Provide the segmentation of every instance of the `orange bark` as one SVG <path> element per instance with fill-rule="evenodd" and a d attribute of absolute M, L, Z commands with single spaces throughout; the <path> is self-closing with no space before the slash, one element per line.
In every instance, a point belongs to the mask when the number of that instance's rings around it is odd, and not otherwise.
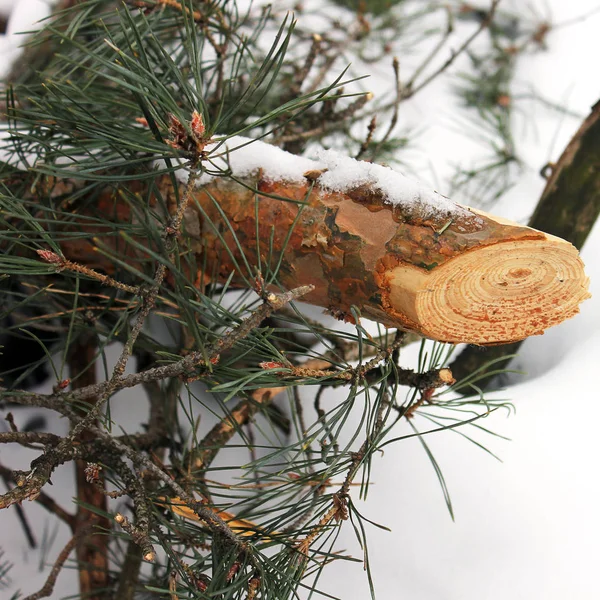
<path fill-rule="evenodd" d="M 188 249 L 195 253 L 198 265 L 207 264 L 206 272 L 189 273 L 191 280 L 202 282 L 209 276 L 224 281 L 233 273 L 233 282 L 243 285 L 254 278 L 259 267 L 266 280 L 277 269 L 277 281 L 284 289 L 312 283 L 314 290 L 304 300 L 323 307 L 341 318 L 349 318 L 353 305 L 366 317 L 388 326 L 399 327 L 438 340 L 486 345 L 512 341 L 535 335 L 577 313 L 579 303 L 588 297 L 586 276 L 576 250 L 567 242 L 533 229 L 467 209 L 458 210 L 456 214 L 433 216 L 386 203 L 381 194 L 362 186 L 343 193 L 322 190 L 309 173 L 304 183 L 275 182 L 259 177 L 243 185 L 227 179 L 215 179 L 197 191 L 185 214 L 184 227 Z M 62 245 L 67 257 L 110 272 L 112 266 L 92 250 L 93 243 L 73 242 Z M 117 219 L 129 219 L 129 207 L 116 196 L 105 195 L 97 201 L 105 214 L 115 214 Z M 176 202 L 170 178 L 162 177 L 157 185 L 170 206 Z M 118 249 L 133 261 L 139 252 L 127 247 Z"/>

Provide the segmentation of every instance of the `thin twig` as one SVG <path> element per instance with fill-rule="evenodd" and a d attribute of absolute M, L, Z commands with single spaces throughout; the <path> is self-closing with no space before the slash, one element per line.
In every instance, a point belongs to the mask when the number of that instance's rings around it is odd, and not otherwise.
<path fill-rule="evenodd" d="M 289 91 L 288 97 L 283 100 L 290 100 L 300 95 L 301 88 L 312 68 L 317 57 L 320 53 L 321 49 L 322 38 L 320 35 L 315 33 L 312 37 L 312 43 L 303 65 L 295 74 L 292 85 Z"/>
<path fill-rule="evenodd" d="M 40 444 L 46 446 L 56 446 L 63 439 L 57 435 L 49 433 L 29 431 L 25 432 L 17 431 L 12 431 L 10 432 L 0 432 L 0 444 L 11 443 L 16 443 L 25 447 L 31 447 L 31 444 Z"/>
<path fill-rule="evenodd" d="M 37 250 L 38 255 L 45 261 L 55 266 L 58 272 L 65 270 L 82 274 L 98 281 L 105 285 L 112 287 L 116 289 L 137 295 L 140 294 L 140 288 L 136 286 L 131 286 L 118 281 L 107 275 L 100 273 L 89 267 L 69 260 L 49 250 Z"/>
<path fill-rule="evenodd" d="M 400 66 L 398 58 L 394 56 L 392 63 L 392 67 L 394 72 L 395 84 L 395 101 L 393 105 L 393 113 L 388 127 L 383 137 L 377 143 L 374 152 L 375 155 L 379 150 L 388 140 L 396 126 L 398 120 L 399 110 L 399 106 L 403 99 L 402 92 L 402 87 L 400 77 Z"/>
<path fill-rule="evenodd" d="M 282 136 L 277 138 L 277 144 L 288 144 L 295 141 L 311 139 L 311 138 L 325 134 L 352 117 L 368 103 L 374 97 L 370 91 L 361 96 L 341 111 L 334 113 L 317 127 L 309 130 L 305 130 Z"/>
<path fill-rule="evenodd" d="M 37 542 L 34 534 L 26 515 L 22 505 L 16 503 L 14 506 L 17 516 L 17 518 L 21 525 L 30 549 L 35 549 L 37 546 Z M 11 481 L 7 473 L 0 473 L 0 475 L 7 489 L 10 489 L 10 485 Z"/>
<path fill-rule="evenodd" d="M 417 85 L 415 85 L 415 76 L 403 87 L 402 95 L 403 99 L 407 99 L 415 95 L 434 80 L 451 66 L 454 62 L 474 41 L 484 30 L 488 28 L 494 17 L 497 8 L 501 0 L 493 0 L 487 14 L 486 18 L 481 21 L 480 25 L 476 31 L 464 41 L 456 51 L 452 51 L 450 57 L 438 68 Z"/>
<path fill-rule="evenodd" d="M 67 511 L 57 504 L 55 500 L 42 491 L 34 500 L 43 507 L 50 513 L 57 517 L 62 521 L 67 524 L 72 531 L 74 531 L 75 525 L 75 516 Z M 16 479 L 13 470 L 0 464 L 0 475 L 8 481 L 12 483 L 16 483 Z"/>
<path fill-rule="evenodd" d="M 431 51 L 430 53 L 426 55 L 419 65 L 415 70 L 406 86 L 410 91 L 421 74 L 434 59 L 444 46 L 454 30 L 454 26 L 452 10 L 449 6 L 445 6 L 447 17 L 447 26 L 441 38 Z"/>
<path fill-rule="evenodd" d="M 385 422 L 383 415 L 384 411 L 389 405 L 389 394 L 385 392 L 384 397 L 380 402 L 377 410 L 374 427 L 371 432 L 366 438 L 358 451 L 351 454 L 351 462 L 344 480 L 338 491 L 332 497 L 333 503 L 331 507 L 305 537 L 303 540 L 296 545 L 296 549 L 303 555 L 307 555 L 311 545 L 324 529 L 333 519 L 339 521 L 348 519 L 348 502 L 349 490 L 367 452 L 371 444 L 375 442 L 383 429 Z"/>
<path fill-rule="evenodd" d="M 367 129 L 367 135 L 355 157 L 356 160 L 359 160 L 367 151 L 372 141 L 373 136 L 377 126 L 377 115 L 373 115 Z"/>
<path fill-rule="evenodd" d="M 79 541 L 82 538 L 86 535 L 94 524 L 92 521 L 89 524 L 82 528 L 76 533 L 73 536 L 65 546 L 58 556 L 44 585 L 39 591 L 22 599 L 24 600 L 39 600 L 39 599 L 51 596 L 57 579 L 68 557 Z"/>
<path fill-rule="evenodd" d="M 247 424 L 253 416 L 268 405 L 274 396 L 265 395 L 266 400 L 255 400 L 251 398 L 240 401 L 220 422 L 216 424 L 197 446 L 189 453 L 186 462 L 187 469 L 207 470 L 219 452 L 240 429 L 242 425 Z"/>
<path fill-rule="evenodd" d="M 303 296 L 311 290 L 312 286 L 301 286 L 291 291 L 281 294 L 272 294 L 269 301 L 265 303 L 237 326 L 225 333 L 217 342 L 205 349 L 192 352 L 177 362 L 152 368 L 120 378 L 112 382 L 103 382 L 77 390 L 47 395 L 30 392 L 26 390 L 10 390 L 0 387 L 0 392 L 5 394 L 0 400 L 8 403 L 49 408 L 67 416 L 75 416 L 74 412 L 69 408 L 69 404 L 82 401 L 100 394 L 105 394 L 109 384 L 112 393 L 148 382 L 183 376 L 192 372 L 199 367 L 208 368 L 212 361 L 217 361 L 222 353 L 228 350 L 255 328 L 268 316 L 290 302 Z"/>

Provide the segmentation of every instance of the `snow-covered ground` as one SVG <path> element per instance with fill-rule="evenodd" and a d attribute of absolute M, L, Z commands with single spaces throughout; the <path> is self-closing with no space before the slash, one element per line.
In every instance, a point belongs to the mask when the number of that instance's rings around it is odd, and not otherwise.
<path fill-rule="evenodd" d="M 457 521 L 452 522 L 445 508 L 437 479 L 417 439 L 386 446 L 384 456 L 373 462 L 373 482 L 367 501 L 358 503 L 362 514 L 392 528 L 391 534 L 372 527 L 367 534 L 377 597 L 384 600 L 403 598 L 411 600 L 564 600 L 589 600 L 600 597 L 597 570 L 600 559 L 600 486 L 597 463 L 600 457 L 600 409 L 596 369 L 600 356 L 600 227 L 596 226 L 582 253 L 591 281 L 592 298 L 583 304 L 580 316 L 524 343 L 518 365 L 529 374 L 501 395 L 513 401 L 517 416 L 493 415 L 484 424 L 513 441 L 491 440 L 503 463 L 497 462 L 452 432 L 432 435 L 428 440 L 441 466 L 452 495 Z M 600 13 L 551 32 L 548 38 L 549 51 L 526 59 L 518 75 L 523 85 L 533 82 L 541 94 L 584 116 L 600 96 L 598 73 Z M 535 109 L 535 119 L 528 110 L 520 116 L 523 138 L 518 142 L 528 166 L 519 183 L 493 212 L 513 219 L 526 220 L 544 186 L 538 170 L 549 160 L 556 160 L 580 122 L 568 117 L 559 122 L 556 115 Z M 48 573 L 38 570 L 41 555 L 52 559 L 69 535 L 62 527 L 49 552 L 29 552 L 13 512 L 0 512 L 0 544 L 15 565 L 10 575 L 15 585 L 0 590 L 0 597 L 10 597 L 15 588 L 30 593 L 39 588 Z M 427 164 L 445 164 L 470 147 L 447 129 L 448 110 L 429 110 L 428 103 L 440 105 L 440 89 L 435 85 L 420 99 L 421 105 L 407 108 L 406 120 L 428 114 L 428 128 L 420 143 L 424 149 L 423 176 L 427 180 Z M 47 8 L 38 0 L 0 0 L 0 12 L 13 11 L 7 35 L 0 35 L 0 75 L 14 52 L 14 34 L 46 14 Z M 320 585 L 334 595 L 349 599 L 370 597 L 366 576 L 360 567 L 342 563 L 327 567 Z M 599 7 L 598 0 L 531 2 L 541 14 L 548 14 L 555 23 L 565 22 Z M 63 467 L 54 477 L 53 496 L 66 505 L 72 496 L 70 467 Z M 44 512 L 33 503 L 25 504 L 39 539 L 53 536 Z M 74 573 L 61 573 L 53 599 L 74 593 Z M 349 524 L 343 528 L 337 545 L 361 556 Z M 11 449 L 1 448 L 3 462 L 23 468 L 32 457 L 19 456 L 19 465 Z M 404 357 L 410 363 L 412 349 Z"/>

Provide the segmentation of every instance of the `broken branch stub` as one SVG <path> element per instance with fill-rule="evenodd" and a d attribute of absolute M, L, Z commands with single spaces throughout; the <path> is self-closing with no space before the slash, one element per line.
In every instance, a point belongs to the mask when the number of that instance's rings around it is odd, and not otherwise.
<path fill-rule="evenodd" d="M 254 277 L 259 266 L 266 279 L 276 269 L 278 283 L 287 289 L 309 284 L 315 287 L 303 300 L 325 308 L 340 318 L 351 318 L 351 307 L 356 306 L 364 317 L 444 342 L 490 345 L 520 340 L 536 334 L 575 315 L 581 302 L 589 297 L 587 277 L 577 251 L 570 243 L 549 234 L 455 204 L 386 168 L 344 158 L 322 162 L 298 158 L 302 175 L 290 171 L 290 154 L 260 143 L 249 147 L 258 154 L 265 145 L 276 160 L 279 155 L 287 171 L 275 177 L 266 169 L 235 173 L 236 179 L 203 177 L 184 216 L 184 233 L 199 265 L 206 265 L 206 273 L 195 273 L 198 282 L 215 273 L 222 282 L 234 273 L 233 281 L 240 284 Z M 73 242 L 62 245 L 66 256 L 85 262 L 87 256 L 97 262 L 98 254 Z M 170 178 L 165 176 L 157 183 L 163 197 L 175 204 L 175 195 Z M 129 209 L 123 203 L 102 212 L 123 215 Z M 111 193 L 102 202 L 121 202 Z"/>
<path fill-rule="evenodd" d="M 209 219 L 198 217 L 202 224 L 202 250 L 213 264 L 220 264 L 220 277 L 226 279 L 235 268 L 223 250 L 223 240 L 239 265 L 243 264 L 238 248 L 242 248 L 249 264 L 275 267 L 283 250 L 278 279 L 288 290 L 301 284 L 312 284 L 316 289 L 302 299 L 326 308 L 339 317 L 349 316 L 352 305 L 357 306 L 363 316 L 392 327 L 399 327 L 439 341 L 487 345 L 518 340 L 540 333 L 577 313 L 579 304 L 588 297 L 588 281 L 576 248 L 559 238 L 481 213 L 469 212 L 456 218 L 438 217 L 423 219 L 384 202 L 370 190 L 358 188 L 342 194 L 323 190 L 316 186 L 256 181 L 257 194 L 231 181 L 215 180 L 194 196 Z M 222 227 L 219 209 L 227 215 L 240 244 L 234 242 L 232 231 Z M 275 199 L 273 195 L 305 203 L 300 205 Z M 257 202 L 258 225 L 254 216 Z"/>

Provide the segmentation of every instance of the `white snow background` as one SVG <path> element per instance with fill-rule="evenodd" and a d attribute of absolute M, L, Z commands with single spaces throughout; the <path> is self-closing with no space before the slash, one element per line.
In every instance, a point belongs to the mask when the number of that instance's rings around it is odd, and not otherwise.
<path fill-rule="evenodd" d="M 502 464 L 451 432 L 433 434 L 427 439 L 442 469 L 451 493 L 457 521 L 449 519 L 435 474 L 417 439 L 387 445 L 383 456 L 373 461 L 373 482 L 367 501 L 357 503 L 362 514 L 393 529 L 391 533 L 375 528 L 368 529 L 369 552 L 377 598 L 417 600 L 592 600 L 600 597 L 598 570 L 600 563 L 600 406 L 597 371 L 600 358 L 600 229 L 597 225 L 581 252 L 591 281 L 592 298 L 584 303 L 579 316 L 524 344 L 517 365 L 529 374 L 499 395 L 513 401 L 517 416 L 492 415 L 483 424 L 513 441 L 487 440 L 503 460 Z M 548 36 L 549 51 L 525 59 L 517 78 L 525 90 L 530 81 L 542 95 L 585 117 L 600 95 L 598 59 L 600 55 L 600 15 L 596 13 L 587 19 L 552 31 Z M 557 159 L 582 120 L 573 118 L 562 119 L 532 103 L 518 118 L 518 146 L 528 165 L 518 185 L 491 212 L 525 222 L 536 204 L 544 184 L 538 172 L 547 161 Z M 413 167 L 423 180 L 443 193 L 444 164 L 477 155 L 478 147 L 447 126 L 452 114 L 451 101 L 443 84 L 435 82 L 415 103 L 403 105 L 401 119 L 427 125 Z M 10 587 L 0 588 L 0 598 L 10 598 L 17 588 L 28 594 L 41 588 L 49 569 L 40 563 L 44 555 L 51 562 L 70 535 L 63 525 L 54 531 L 54 520 L 33 502 L 23 505 L 45 549 L 30 552 L 12 509 L 0 512 L 0 546 L 13 564 Z M 14 32 L 28 29 L 50 11 L 41 0 L 0 0 L 0 13 L 11 14 L 6 35 L 0 35 L 0 77 L 14 57 L 20 38 Z M 327 567 L 319 585 L 334 596 L 349 599 L 369 598 L 368 579 L 360 566 L 342 562 Z M 558 24 L 600 8 L 598 0 L 534 0 L 526 5 Z M 137 416 L 131 407 L 146 405 L 134 391 L 128 390 L 112 406 L 114 418 L 130 431 L 137 427 Z M 72 498 L 72 465 L 58 470 L 48 491 L 65 506 Z M 52 598 L 63 598 L 76 592 L 76 574 L 68 569 L 61 574 Z M 4 464 L 24 469 L 33 456 L 4 446 L 0 451 Z M 349 523 L 345 523 L 337 545 L 360 558 L 361 554 Z M 389 85 L 389 76 L 373 67 L 372 90 L 376 95 L 380 86 Z M 403 359 L 410 365 L 416 349 L 408 348 Z M 52 416 L 49 427 L 64 428 L 64 424 Z M 18 410 L 17 422 L 26 420 L 28 411 Z M 46 547 L 53 533 L 57 533 L 49 551 Z"/>

